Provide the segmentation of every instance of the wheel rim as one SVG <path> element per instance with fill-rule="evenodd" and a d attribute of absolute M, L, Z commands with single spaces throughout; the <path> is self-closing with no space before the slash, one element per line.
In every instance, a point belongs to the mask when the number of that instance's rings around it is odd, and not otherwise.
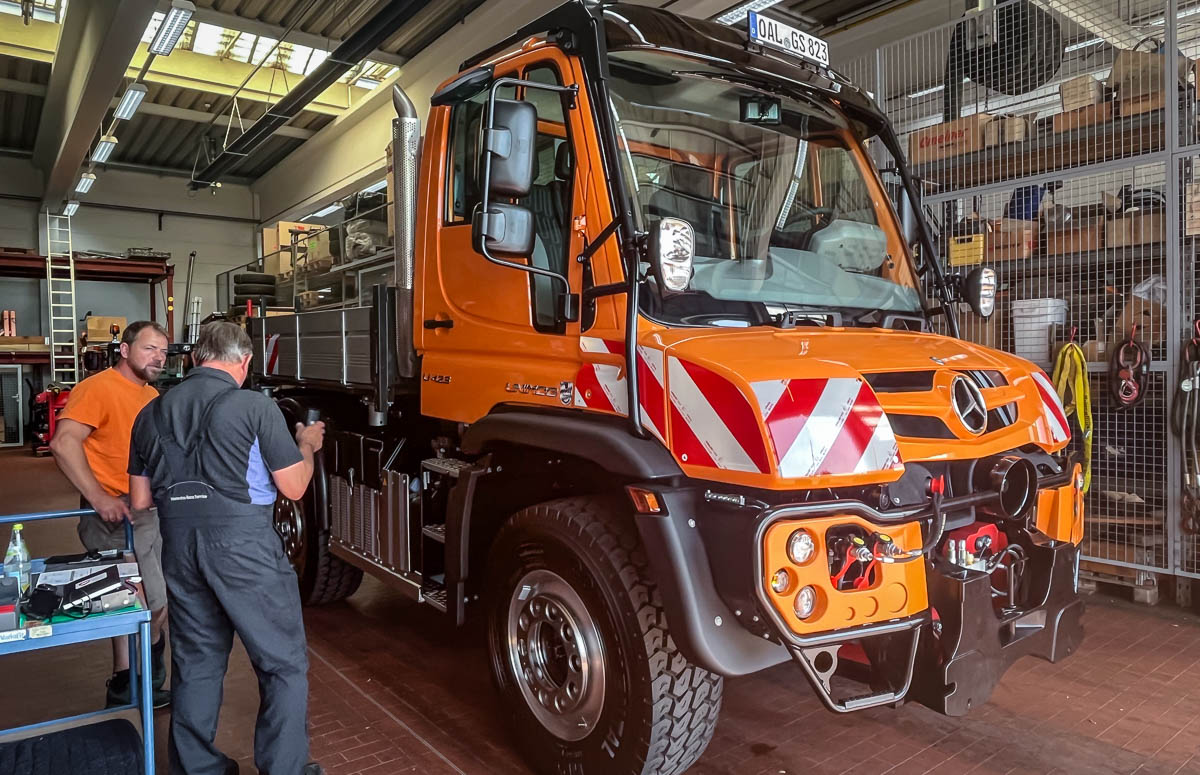
<path fill-rule="evenodd" d="M 304 519 L 302 508 L 296 501 L 279 496 L 274 506 L 273 521 L 275 531 L 280 536 L 285 554 L 289 562 L 299 575 L 303 570 L 305 550 Z"/>
<path fill-rule="evenodd" d="M 605 690 L 605 667 L 603 649 L 595 622 L 578 594 L 563 578 L 548 570 L 541 569 L 528 572 L 514 587 L 508 608 L 507 629 L 508 657 L 513 676 L 529 709 L 548 731 L 565 741 L 578 741 L 590 734 L 597 724 L 603 709 Z"/>

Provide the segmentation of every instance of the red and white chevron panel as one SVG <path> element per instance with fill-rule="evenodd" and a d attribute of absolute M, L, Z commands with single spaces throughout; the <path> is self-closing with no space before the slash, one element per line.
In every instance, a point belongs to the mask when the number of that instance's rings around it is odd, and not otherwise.
<path fill-rule="evenodd" d="M 1055 443 L 1071 440 L 1070 428 L 1063 405 L 1049 377 L 1043 372 L 1035 371 L 1032 375 L 1043 405 L 1043 414 L 1051 435 L 1051 441 Z"/>
<path fill-rule="evenodd" d="M 745 395 L 732 382 L 712 371 L 696 364 L 673 357 L 668 357 L 668 382 L 671 417 L 670 427 L 671 447 L 681 460 L 692 465 L 755 473 L 767 473 L 770 469 L 765 443 L 761 433 L 757 413 Z"/>
<path fill-rule="evenodd" d="M 783 379 L 754 382 L 751 386 L 758 400 L 775 452 L 781 476 L 791 478 L 841 474 L 855 474 L 900 468 L 898 445 L 889 421 L 869 386 L 858 378 L 834 378 L 830 379 Z"/>
<path fill-rule="evenodd" d="M 589 363 L 585 362 L 581 367 L 575 380 L 574 406 L 628 415 L 628 394 L 622 367 L 614 365 Z M 640 345 L 638 359 L 640 387 L 641 417 L 643 425 L 660 439 L 664 439 L 664 356 L 661 350 Z M 585 352 L 625 355 L 623 343 L 594 337 L 580 337 L 580 349 Z"/>
<path fill-rule="evenodd" d="M 265 363 L 264 373 L 270 375 L 278 374 L 279 338 L 280 340 L 280 334 L 271 334 L 267 339 L 265 349 Z"/>

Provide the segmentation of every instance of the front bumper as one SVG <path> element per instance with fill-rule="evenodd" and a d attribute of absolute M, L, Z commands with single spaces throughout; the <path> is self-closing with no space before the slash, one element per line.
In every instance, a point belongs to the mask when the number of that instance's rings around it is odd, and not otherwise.
<path fill-rule="evenodd" d="M 773 520 L 809 511 L 808 506 L 766 510 L 722 509 L 703 502 L 694 489 L 657 490 L 667 510 L 663 515 L 638 515 L 637 524 L 664 601 L 673 639 L 693 663 L 724 676 L 745 675 L 793 658 L 828 708 L 841 713 L 914 699 L 947 715 L 960 715 L 987 699 L 1002 675 L 1015 660 L 1029 653 L 1055 662 L 1072 653 L 1082 641 L 1082 603 L 1077 594 L 1078 547 L 1073 543 L 1054 540 L 1035 530 L 1022 532 L 1020 542 L 1027 555 L 1020 606 L 996 612 L 991 591 L 992 578 L 984 572 L 966 570 L 939 560 L 924 562 L 929 604 L 926 610 L 883 621 L 815 633 L 796 633 L 778 615 L 755 580 L 763 578 L 760 553 L 745 550 Z M 838 656 L 846 646 L 866 653 L 870 666 L 866 691 L 847 695 L 834 691 L 841 686 L 839 666 L 854 667 Z M 871 510 L 844 501 L 822 516 L 831 516 L 852 507 L 867 519 Z"/>

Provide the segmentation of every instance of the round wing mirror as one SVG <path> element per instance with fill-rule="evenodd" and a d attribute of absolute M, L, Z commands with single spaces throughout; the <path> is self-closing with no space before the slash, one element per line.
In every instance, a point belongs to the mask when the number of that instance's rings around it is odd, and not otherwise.
<path fill-rule="evenodd" d="M 685 220 L 666 216 L 660 220 L 651 232 L 651 255 L 652 269 L 661 287 L 664 292 L 682 292 L 687 290 L 693 275 L 693 261 L 695 249 L 695 237 L 692 225 Z"/>
<path fill-rule="evenodd" d="M 990 317 L 994 313 L 997 282 L 995 270 L 988 267 L 978 267 L 969 273 L 963 282 L 963 292 L 965 299 L 975 313 L 984 318 Z"/>

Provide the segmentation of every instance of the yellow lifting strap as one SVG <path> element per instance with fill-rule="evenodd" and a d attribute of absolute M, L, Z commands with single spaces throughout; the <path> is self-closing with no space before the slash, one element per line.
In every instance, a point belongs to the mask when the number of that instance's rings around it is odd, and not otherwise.
<path fill-rule="evenodd" d="M 1083 460 L 1084 484 L 1083 489 L 1085 493 L 1090 489 L 1093 436 L 1093 425 L 1090 390 L 1086 358 L 1081 348 L 1073 341 L 1063 346 L 1056 357 L 1052 380 L 1057 393 L 1062 401 L 1068 422 L 1073 414 L 1083 439 Z"/>

